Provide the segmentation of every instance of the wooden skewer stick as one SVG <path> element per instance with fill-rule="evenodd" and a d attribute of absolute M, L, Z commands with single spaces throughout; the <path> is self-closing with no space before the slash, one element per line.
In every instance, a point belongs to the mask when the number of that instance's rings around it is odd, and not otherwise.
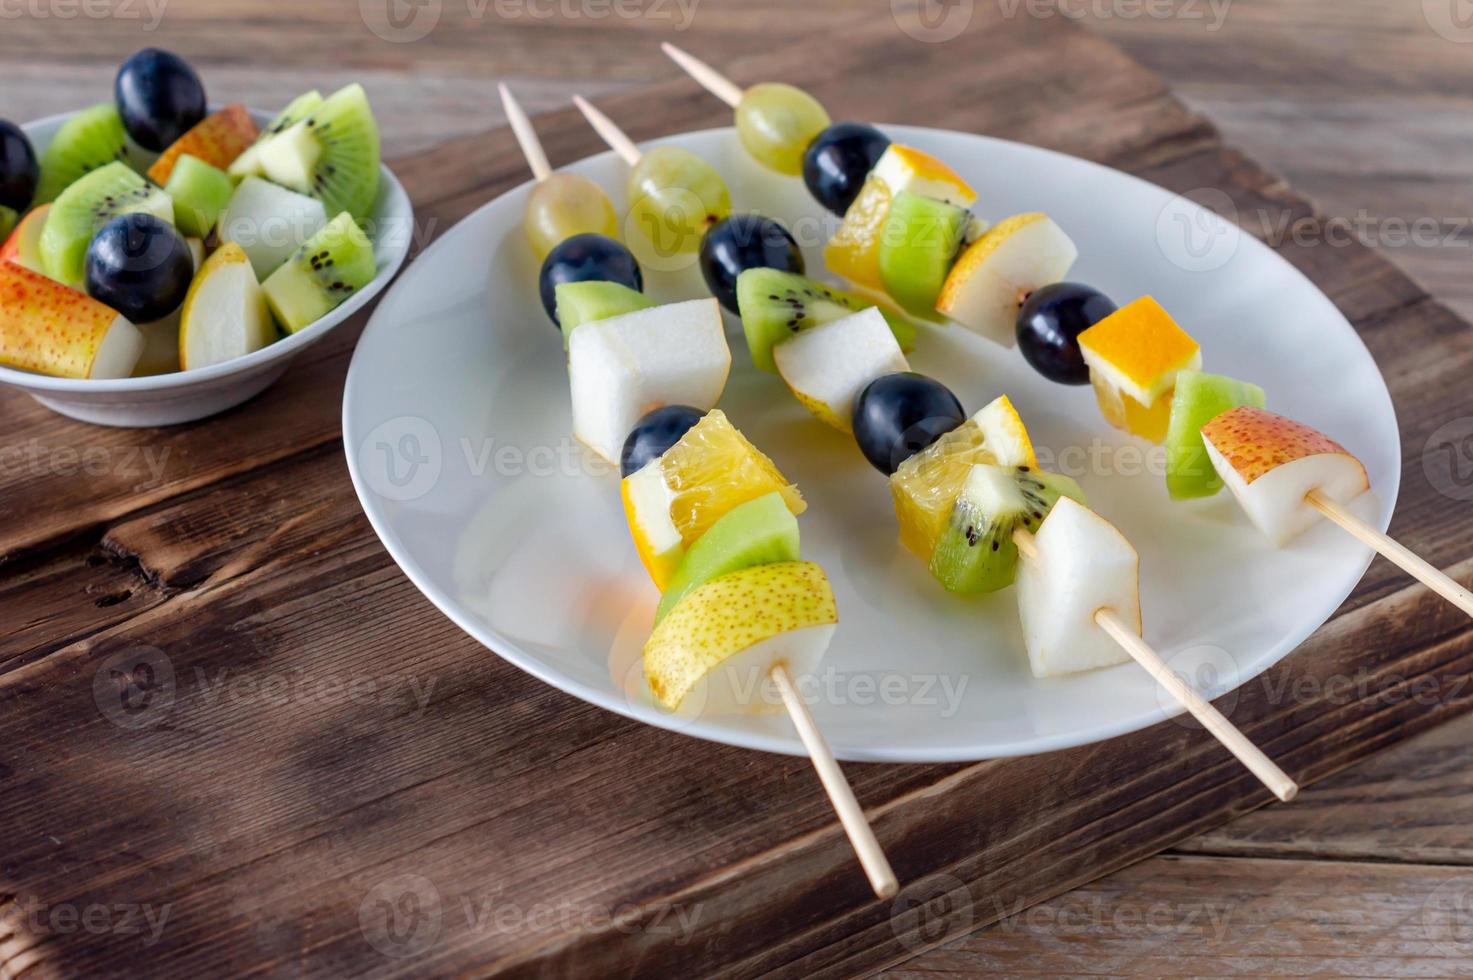
<path fill-rule="evenodd" d="M 1102 608 L 1094 613 L 1094 622 L 1145 669 L 1281 801 L 1288 802 L 1297 795 L 1298 785 L 1210 703 L 1188 684 L 1112 609 Z M 1013 540 L 1026 560 L 1036 560 L 1037 552 L 1032 533 L 1020 528 L 1014 534 Z"/>
<path fill-rule="evenodd" d="M 710 92 L 735 109 L 741 101 L 744 93 L 742 88 L 704 62 L 672 44 L 666 42 L 661 45 L 662 50 L 695 80 Z"/>
<path fill-rule="evenodd" d="M 552 172 L 548 159 L 537 135 L 528 117 L 505 83 L 500 83 L 498 86 L 503 105 L 511 127 L 536 181 L 540 183 L 548 178 Z"/>
<path fill-rule="evenodd" d="M 1317 491 L 1312 489 L 1306 496 L 1307 502 L 1332 521 L 1467 614 L 1473 617 L 1473 593 L 1395 540 L 1365 522 L 1347 508 Z"/>
<path fill-rule="evenodd" d="M 800 738 L 805 746 L 822 784 L 854 849 L 876 895 L 882 898 L 892 898 L 898 891 L 897 879 L 836 759 L 800 695 L 787 668 L 781 664 L 774 667 L 771 674 Z"/>
<path fill-rule="evenodd" d="M 631 167 L 638 164 L 642 156 L 641 152 L 629 137 L 607 116 L 581 96 L 574 94 L 573 99 L 574 103 L 600 137 Z"/>

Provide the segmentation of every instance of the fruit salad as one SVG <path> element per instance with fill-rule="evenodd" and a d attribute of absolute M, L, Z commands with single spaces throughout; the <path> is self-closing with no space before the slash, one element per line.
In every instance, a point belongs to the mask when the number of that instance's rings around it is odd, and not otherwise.
<path fill-rule="evenodd" d="M 312 325 L 370 283 L 378 272 L 373 246 L 363 228 L 379 199 L 380 137 L 365 91 L 355 84 L 325 97 L 314 91 L 297 98 L 262 130 L 242 104 L 209 111 L 204 84 L 186 60 L 170 52 L 148 48 L 125 60 L 116 77 L 112 101 L 83 110 L 65 121 L 39 156 L 19 126 L 0 121 L 0 365 L 61 377 L 111 379 L 199 369 L 241 357 Z"/>

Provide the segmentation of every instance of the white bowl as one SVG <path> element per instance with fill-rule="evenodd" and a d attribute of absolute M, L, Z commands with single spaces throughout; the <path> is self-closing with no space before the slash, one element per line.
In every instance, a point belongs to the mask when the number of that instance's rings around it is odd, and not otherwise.
<path fill-rule="evenodd" d="M 468 633 L 507 660 L 574 696 L 650 724 L 738 746 L 801 754 L 802 746 L 784 714 L 687 720 L 658 708 L 647 693 L 639 661 L 659 596 L 635 555 L 621 506 L 617 471 L 588 462 L 572 439 L 565 353 L 537 298 L 535 261 L 521 227 L 529 183 L 485 205 L 427 249 L 379 304 L 354 353 L 344 393 L 343 443 L 359 500 L 392 556 L 424 594 Z M 1036 679 L 1027 670 L 1014 589 L 973 597 L 949 595 L 898 542 L 888 482 L 860 456 L 852 439 L 813 420 L 776 377 L 753 369 L 735 320 L 728 320 L 734 365 L 719 408 L 801 488 L 810 506 L 800 518 L 803 556 L 825 567 L 837 597 L 840 623 L 812 694 L 815 718 L 842 759 L 905 762 L 958 761 L 1050 751 L 1141 729 L 1181 711 L 1134 662 L 1065 678 Z M 1361 515 L 1383 529 L 1390 519 L 1402 470 L 1398 426 L 1384 380 L 1356 332 L 1328 298 L 1276 252 L 1184 198 L 1129 175 L 1065 155 L 992 138 L 916 127 L 882 126 L 888 135 L 946 160 L 979 191 L 977 213 L 992 220 L 1027 210 L 1048 210 L 1080 246 L 1071 279 L 1092 284 L 1122 302 L 1150 292 L 1201 342 L 1206 369 L 1256 381 L 1266 389 L 1270 408 L 1323 430 L 1362 458 L 1375 491 L 1356 503 Z M 1089 387 L 1057 386 L 1034 372 L 1018 354 L 954 327 L 923 332 L 910 364 L 947 384 L 971 411 L 1006 391 L 1028 425 L 1045 466 L 1076 477 L 1090 500 L 1139 550 L 1145 636 L 1177 670 L 1213 698 L 1248 681 L 1284 657 L 1331 616 L 1361 577 L 1371 551 L 1326 521 L 1282 549 L 1273 549 L 1225 492 L 1204 501 L 1169 501 L 1156 450 L 1106 424 Z M 822 231 L 833 226 L 796 180 L 767 174 L 748 161 L 733 130 L 724 128 L 653 141 L 694 151 L 725 174 L 736 203 L 783 219 L 804 244 L 809 270 L 821 270 Z M 609 152 L 564 168 L 599 181 L 622 206 L 626 166 Z M 646 268 L 646 293 L 663 302 L 704 292 L 698 271 L 653 274 Z"/>
<path fill-rule="evenodd" d="M 301 331 L 285 336 L 265 348 L 234 360 L 196 370 L 144 377 L 109 380 L 57 378 L 0 365 L 0 382 L 30 393 L 37 401 L 61 414 L 89 423 L 122 427 L 151 427 L 189 422 L 227 410 L 260 393 L 283 374 L 292 359 L 366 305 L 388 284 L 405 260 L 413 237 L 413 210 L 407 194 L 386 165 L 381 168 L 380 194 L 371 218 L 371 233 L 378 271 L 374 279 L 332 312 Z M 73 114 L 63 114 L 28 123 L 23 128 L 40 155 L 59 128 Z M 268 124 L 275 114 L 250 110 L 258 125 Z"/>

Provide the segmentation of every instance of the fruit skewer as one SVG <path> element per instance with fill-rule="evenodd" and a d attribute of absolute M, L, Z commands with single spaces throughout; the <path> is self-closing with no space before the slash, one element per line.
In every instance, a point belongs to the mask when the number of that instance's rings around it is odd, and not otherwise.
<path fill-rule="evenodd" d="M 753 304 L 787 273 L 759 267 L 741 270 L 736 289 L 754 363 L 779 372 L 801 403 L 827 424 L 855 435 L 865 456 L 881 471 L 891 475 L 901 463 L 964 421 L 960 403 L 943 384 L 910 371 L 899 346 L 877 310 L 871 307 L 828 324 L 770 332 L 751 323 Z M 1040 472 L 1025 429 L 1005 397 L 976 416 L 979 440 L 997 448 L 1017 471 L 1013 475 L 1025 489 L 1012 495 L 1031 512 L 1017 532 L 1028 547 L 1017 549 L 1036 555 L 1028 528 L 1063 494 L 1082 495 L 1071 480 Z M 940 571 L 932 560 L 933 575 L 954 591 L 990 591 L 1011 584 L 1018 557 L 1014 540 L 992 542 L 992 551 L 977 546 L 987 542 L 973 537 L 970 518 L 963 539 L 946 554 L 965 568 Z M 1293 799 L 1298 786 L 1207 702 L 1172 676 L 1174 682 L 1163 685 L 1282 800 Z M 1103 613 L 1097 627 L 1154 674 L 1170 670 L 1139 635 L 1139 598 L 1133 599 L 1137 626 L 1132 634 L 1118 616 Z M 607 144 L 631 166 L 637 166 L 641 152 L 618 126 L 582 98 L 574 97 L 578 107 Z M 1120 662 L 1120 657 L 1106 653 L 1088 667 Z M 1030 650 L 1037 673 L 1051 673 Z M 766 299 L 781 302 L 781 294 L 768 294 Z"/>
<path fill-rule="evenodd" d="M 819 566 L 798 561 L 796 514 L 803 502 L 772 464 L 711 407 L 719 397 L 731 360 L 717 303 L 707 299 L 601 317 L 596 296 L 583 322 L 560 321 L 568 345 L 575 434 L 596 452 L 620 465 L 625 508 L 640 556 L 664 593 L 656 623 L 641 658 L 651 691 L 665 708 L 678 712 L 699 699 L 697 710 L 751 705 L 732 679 L 742 667 L 761 669 L 770 680 L 794 726 L 875 893 L 885 899 L 898 892 L 898 881 L 835 757 L 799 693 L 791 664 L 821 658 L 837 621 L 831 589 Z M 553 178 L 534 130 L 503 86 L 516 132 L 540 185 Z M 610 284 L 588 280 L 562 283 L 555 291 L 555 304 Z M 724 446 L 717 465 L 690 465 Z M 720 491 L 741 482 L 721 513 Z M 607 411 L 608 392 L 618 392 L 616 410 Z M 704 409 L 686 405 L 696 389 Z M 630 405 L 642 413 L 630 424 Z M 731 613 L 737 607 L 754 610 L 744 616 Z M 610 424 L 621 429 L 613 446 Z"/>
<path fill-rule="evenodd" d="M 983 242 L 974 243 L 957 261 L 955 272 L 971 271 L 966 277 L 948 273 L 936 311 L 951 314 L 972 329 L 1008 344 L 1011 334 L 1033 341 L 1022 348 L 1026 359 L 1043 375 L 1061 383 L 1094 382 L 1103 411 L 1115 426 L 1159 443 L 1166 438 L 1171 399 L 1159 392 L 1145 405 L 1101 384 L 1096 366 L 1081 358 L 1079 339 L 1084 331 L 1115 311 L 1114 305 L 1097 291 L 1079 284 L 1061 282 L 1073 260 L 1073 244 L 1042 215 L 1019 215 L 988 231 L 997 246 L 1011 248 L 1015 254 L 999 264 L 996 247 L 990 256 Z M 762 153 L 763 133 L 777 133 L 788 142 L 789 155 L 803 153 L 828 125 L 826 113 L 809 96 L 790 86 L 764 85 L 745 90 L 707 64 L 671 44 L 663 43 L 661 49 L 697 82 L 737 111 L 738 130 L 746 147 L 760 162 L 781 173 L 799 173 L 771 153 Z M 1473 593 L 1411 551 L 1359 518 L 1336 500 L 1311 490 L 1302 499 L 1306 509 L 1323 515 L 1472 617 Z M 1004 304 L 988 310 L 971 302 L 967 317 L 945 307 L 962 299 L 969 278 L 973 299 L 988 292 L 974 270 L 961 270 L 973 251 L 979 267 L 997 270 L 1021 258 L 1028 270 L 1018 285 L 1016 324 L 1007 324 Z M 1200 429 L 1212 418 L 1197 418 L 1186 434 L 1197 442 Z M 762 98 L 764 88 L 785 91 L 776 108 L 771 97 Z"/>

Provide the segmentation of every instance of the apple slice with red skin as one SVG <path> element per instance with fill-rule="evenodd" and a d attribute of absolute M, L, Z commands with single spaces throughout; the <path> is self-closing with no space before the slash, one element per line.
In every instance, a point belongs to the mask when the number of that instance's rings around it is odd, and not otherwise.
<path fill-rule="evenodd" d="M 144 349 L 144 337 L 130 321 L 102 303 L 15 263 L 0 263 L 0 364 L 59 377 L 103 379 L 126 378 L 132 373 Z"/>
<path fill-rule="evenodd" d="M 1311 427 L 1260 408 L 1241 406 L 1220 414 L 1203 426 L 1201 431 L 1211 463 L 1255 525 L 1277 546 L 1282 546 L 1317 522 L 1324 515 L 1305 499 L 1312 490 L 1339 504 L 1348 504 L 1370 488 L 1363 464 L 1340 445 Z"/>
<path fill-rule="evenodd" d="M 0 264 L 11 262 L 17 263 L 35 272 L 43 272 L 40 254 L 40 241 L 45 222 L 51 208 L 49 203 L 34 209 L 25 216 L 0 248 Z"/>

